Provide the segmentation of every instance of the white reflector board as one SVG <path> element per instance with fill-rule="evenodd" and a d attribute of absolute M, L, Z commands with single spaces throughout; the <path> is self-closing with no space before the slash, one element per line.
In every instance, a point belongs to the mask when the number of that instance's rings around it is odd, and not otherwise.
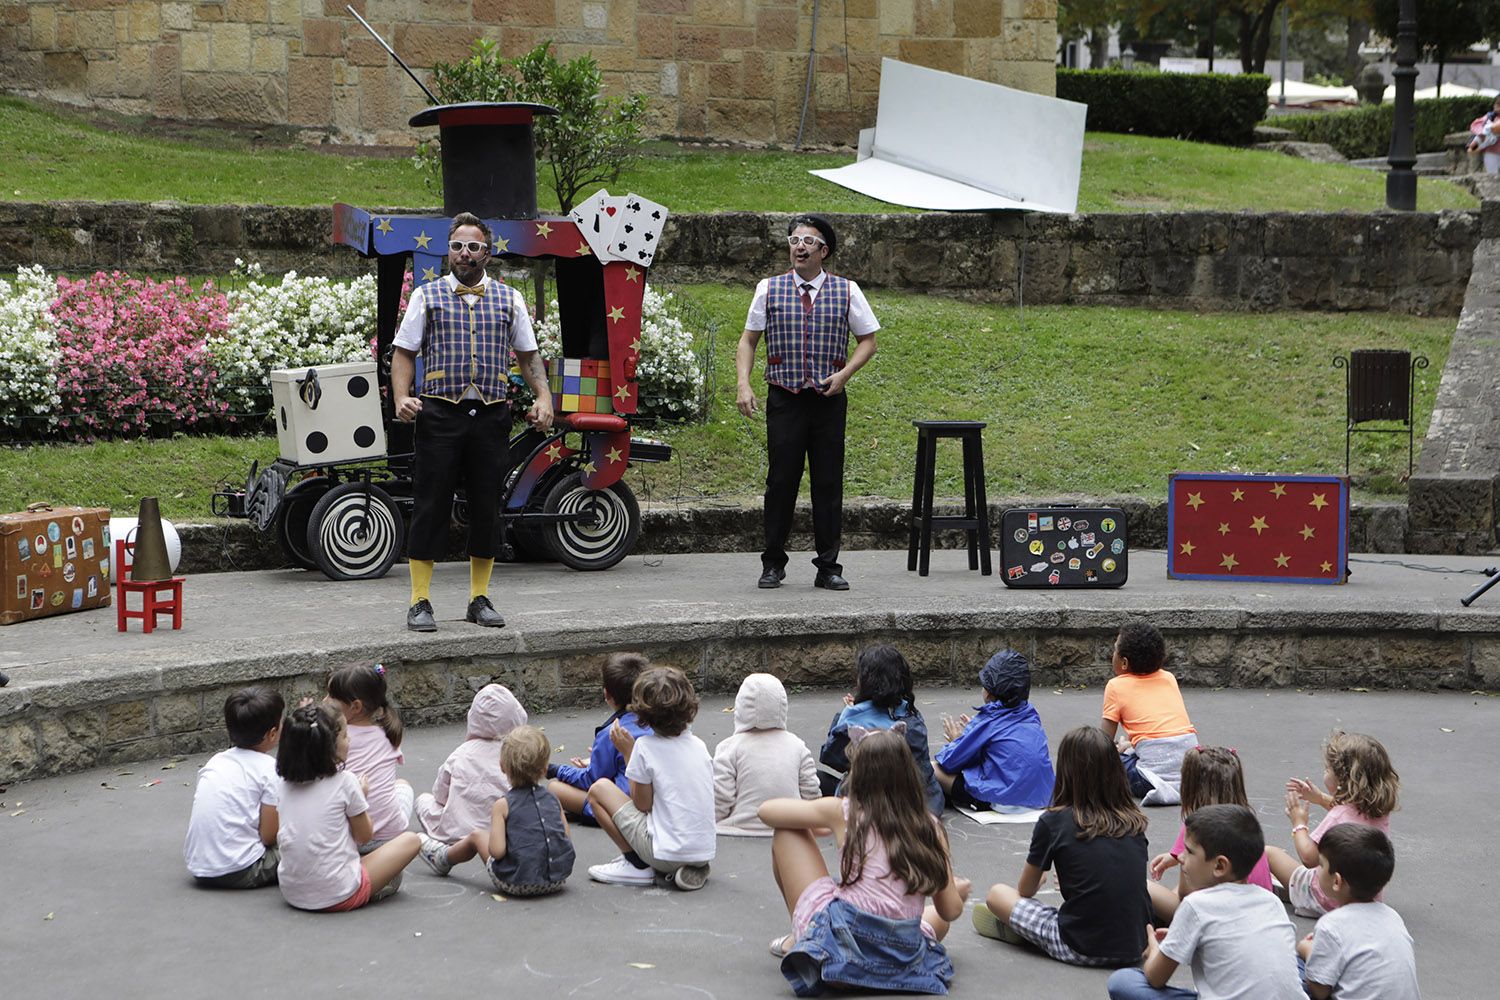
<path fill-rule="evenodd" d="M 882 64 L 877 120 L 869 156 L 847 166 L 809 172 L 881 201 L 929 210 L 1013 209 L 1065 213 L 1076 211 L 1087 106 L 885 58 Z"/>

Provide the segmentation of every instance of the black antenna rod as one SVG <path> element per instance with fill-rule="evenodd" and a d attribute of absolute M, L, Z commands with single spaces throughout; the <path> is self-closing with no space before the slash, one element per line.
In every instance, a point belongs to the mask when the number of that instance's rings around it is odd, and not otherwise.
<path fill-rule="evenodd" d="M 440 103 L 438 99 L 396 53 L 392 48 L 355 9 L 352 5 L 345 7 L 389 54 L 396 62 L 424 92 L 432 104 L 436 106 Z"/>

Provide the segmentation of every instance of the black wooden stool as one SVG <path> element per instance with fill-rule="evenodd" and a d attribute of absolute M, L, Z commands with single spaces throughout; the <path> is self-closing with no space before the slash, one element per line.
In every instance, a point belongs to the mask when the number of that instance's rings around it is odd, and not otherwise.
<path fill-rule="evenodd" d="M 919 576 L 928 576 L 933 526 L 960 528 L 967 532 L 969 570 L 980 569 L 983 575 L 991 575 L 991 541 L 985 484 L 981 431 L 987 424 L 977 421 L 931 421 L 917 420 L 912 423 L 918 430 L 907 570 L 917 570 L 920 556 Z M 933 516 L 933 505 L 935 457 L 937 441 L 945 437 L 959 438 L 962 442 L 965 492 L 965 513 L 960 516 Z"/>

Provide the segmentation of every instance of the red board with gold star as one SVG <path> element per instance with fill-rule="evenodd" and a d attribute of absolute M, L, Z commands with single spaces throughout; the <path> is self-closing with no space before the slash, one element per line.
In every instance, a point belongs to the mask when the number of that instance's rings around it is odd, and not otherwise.
<path fill-rule="evenodd" d="M 1168 576 L 1173 578 L 1302 583 L 1342 584 L 1347 580 L 1349 504 L 1349 482 L 1346 477 L 1176 473 L 1168 478 Z"/>

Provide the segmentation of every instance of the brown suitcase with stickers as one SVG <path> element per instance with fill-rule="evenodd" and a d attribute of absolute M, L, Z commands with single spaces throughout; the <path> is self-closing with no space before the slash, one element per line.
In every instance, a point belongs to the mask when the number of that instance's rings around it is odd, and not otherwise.
<path fill-rule="evenodd" d="M 53 507 L 36 503 L 23 512 L 0 514 L 0 625 L 109 605 L 111 601 L 110 509 L 105 508 Z"/>

